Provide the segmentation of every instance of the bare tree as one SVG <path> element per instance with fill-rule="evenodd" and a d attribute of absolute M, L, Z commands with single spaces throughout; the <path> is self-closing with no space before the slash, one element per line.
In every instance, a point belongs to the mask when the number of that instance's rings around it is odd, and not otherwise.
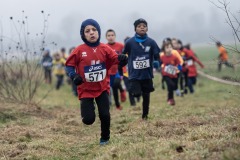
<path fill-rule="evenodd" d="M 0 100 L 3 101 L 8 101 L 18 103 L 24 103 L 28 104 L 33 103 L 38 103 L 33 99 L 36 95 L 37 91 L 42 84 L 43 80 L 43 76 L 41 68 L 39 63 L 42 56 L 42 52 L 47 45 L 46 41 L 46 37 L 48 29 L 48 17 L 51 15 L 47 14 L 47 16 L 42 10 L 41 12 L 43 16 L 43 28 L 41 32 L 36 34 L 30 33 L 29 29 L 29 25 L 28 18 L 22 10 L 22 18 L 19 20 L 14 19 L 14 17 L 10 17 L 10 23 L 13 30 L 10 36 L 4 35 L 3 28 L 1 24 L 0 43 Z M 54 42 L 51 43 L 55 44 Z"/>
<path fill-rule="evenodd" d="M 230 27 L 232 31 L 232 33 L 234 40 L 234 45 L 229 45 L 223 44 L 224 47 L 233 53 L 233 64 L 235 65 L 240 64 L 240 60 L 236 58 L 236 54 L 239 58 L 240 52 L 239 48 L 240 44 L 240 10 L 235 13 L 234 13 L 230 10 L 230 6 L 228 5 L 231 3 L 226 0 L 216 0 L 215 2 L 211 0 L 208 0 L 219 9 L 224 12 L 226 16 L 225 21 Z M 238 87 L 235 87 L 230 93 L 233 95 L 239 96 L 240 95 L 240 91 Z M 216 38 L 212 37 L 210 37 L 213 41 L 217 42 L 218 41 Z M 236 78 L 240 75 L 238 75 L 235 73 Z M 231 77 L 230 79 L 232 79 Z"/>
<path fill-rule="evenodd" d="M 239 46 L 240 42 L 240 19 L 235 15 L 237 14 L 240 18 L 240 10 L 235 14 L 231 11 L 229 5 L 231 3 L 226 0 L 217 0 L 217 2 L 215 2 L 211 0 L 208 0 L 219 9 L 223 11 L 226 15 L 226 19 L 225 20 L 226 22 L 230 27 L 232 31 L 235 44 L 233 45 L 235 46 L 228 45 L 224 45 L 224 47 L 234 53 L 240 54 Z M 216 42 L 218 40 L 213 37 L 210 37 L 212 40 Z M 238 62 L 236 63 L 240 63 L 240 62 Z"/>

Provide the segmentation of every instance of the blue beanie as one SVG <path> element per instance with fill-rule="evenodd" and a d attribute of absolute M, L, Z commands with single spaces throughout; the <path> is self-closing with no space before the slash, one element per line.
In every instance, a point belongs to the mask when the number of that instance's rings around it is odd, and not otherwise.
<path fill-rule="evenodd" d="M 101 30 L 99 25 L 95 20 L 91 19 L 86 19 L 88 20 L 83 21 L 81 25 L 80 32 L 81 37 L 84 42 L 89 46 L 91 47 L 95 47 L 99 45 L 100 44 Z M 87 41 L 84 35 L 84 30 L 86 26 L 89 26 L 87 25 L 91 25 L 93 26 L 97 29 L 99 36 L 98 40 L 94 43 L 89 43 L 91 42 Z"/>

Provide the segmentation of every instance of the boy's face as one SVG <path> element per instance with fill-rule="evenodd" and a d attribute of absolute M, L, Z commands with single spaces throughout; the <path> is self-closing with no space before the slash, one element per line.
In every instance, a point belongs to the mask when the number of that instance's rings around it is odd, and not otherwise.
<path fill-rule="evenodd" d="M 180 43 L 178 43 L 178 49 L 181 49 L 182 48 L 182 44 Z"/>
<path fill-rule="evenodd" d="M 111 44 L 115 42 L 116 36 L 114 32 L 109 32 L 106 34 L 106 38 L 109 44 Z"/>
<path fill-rule="evenodd" d="M 59 60 L 61 58 L 60 55 L 61 54 L 56 54 L 55 57 L 56 60 Z"/>
<path fill-rule="evenodd" d="M 43 56 L 45 56 L 49 55 L 49 52 L 48 51 L 44 51 Z"/>
<path fill-rule="evenodd" d="M 141 23 L 137 25 L 136 29 L 136 33 L 141 36 L 145 35 L 147 33 L 148 29 L 149 28 L 145 25 L 147 24 Z"/>
<path fill-rule="evenodd" d="M 165 45 L 164 53 L 165 51 L 166 55 L 170 55 L 171 54 L 173 49 L 171 44 L 170 44 L 166 46 Z"/>
<path fill-rule="evenodd" d="M 99 36 L 97 29 L 93 26 L 91 25 L 89 25 L 85 27 L 84 31 L 84 35 L 87 41 L 91 43 L 94 43 L 98 40 Z"/>
<path fill-rule="evenodd" d="M 178 48 L 179 50 L 179 45 L 177 41 L 178 40 L 172 40 L 172 42 L 173 48 L 177 50 Z"/>

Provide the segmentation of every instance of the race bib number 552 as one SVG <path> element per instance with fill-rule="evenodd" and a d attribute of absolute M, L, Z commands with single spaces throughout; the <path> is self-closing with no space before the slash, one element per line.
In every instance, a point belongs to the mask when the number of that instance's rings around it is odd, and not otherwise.
<path fill-rule="evenodd" d="M 169 74 L 174 75 L 176 74 L 176 68 L 174 66 L 170 65 L 166 66 L 165 65 L 164 71 Z"/>
<path fill-rule="evenodd" d="M 105 79 L 106 75 L 106 67 L 104 63 L 100 64 L 98 64 L 89 66 L 85 66 L 84 68 L 84 72 L 85 78 L 87 82 L 99 82 Z"/>

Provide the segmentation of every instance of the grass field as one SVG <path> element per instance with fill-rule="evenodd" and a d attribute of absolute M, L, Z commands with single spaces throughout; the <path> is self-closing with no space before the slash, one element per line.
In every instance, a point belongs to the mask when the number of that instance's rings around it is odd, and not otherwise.
<path fill-rule="evenodd" d="M 204 78 L 200 76 L 196 88 L 196 93 L 193 95 L 187 95 L 183 97 L 176 97 L 176 106 L 170 106 L 166 104 L 167 94 L 166 90 L 161 90 L 160 75 L 156 74 L 154 81 L 156 91 L 151 94 L 150 116 L 148 121 L 141 121 L 141 104 L 139 103 L 137 108 L 131 108 L 128 101 L 123 104 L 124 108 L 122 111 L 117 111 L 114 107 L 111 107 L 111 139 L 109 144 L 103 147 L 99 146 L 100 123 L 98 117 L 92 126 L 86 126 L 81 123 L 79 108 L 79 102 L 72 94 L 69 86 L 66 84 L 58 91 L 54 90 L 50 92 L 47 98 L 43 100 L 40 106 L 27 106 L 16 104 L 0 103 L 0 159 L 25 159 L 30 160 L 45 159 L 49 160 L 68 159 L 99 159 L 104 160 L 108 159 L 131 160 L 151 159 L 155 160 L 178 159 L 189 159 L 193 160 L 208 159 L 215 160 L 222 159 L 227 160 L 240 159 L 240 87 L 222 84 Z M 208 53 L 213 57 L 213 51 L 204 52 L 204 49 L 196 49 L 199 58 L 206 64 Z M 39 93 L 39 97 L 51 87 L 45 85 Z M 218 76 L 225 76 L 226 71 L 224 71 Z M 207 66 L 204 72 L 209 71 Z M 234 75 L 239 74 L 235 71 Z"/>
<path fill-rule="evenodd" d="M 210 46 L 209 44 L 209 46 L 202 48 L 204 47 L 198 47 L 194 48 L 194 50 L 201 61 L 204 63 L 205 67 L 203 71 L 208 74 L 218 78 L 225 79 L 231 81 L 235 81 L 240 82 L 240 54 L 236 53 L 234 53 L 230 50 L 228 50 L 229 60 L 230 63 L 234 64 L 235 68 L 234 72 L 232 68 L 225 67 L 227 66 L 222 65 L 222 71 L 220 72 L 218 72 L 218 62 L 217 58 L 219 54 L 217 48 L 214 46 Z M 238 48 L 240 47 L 239 45 Z"/>

